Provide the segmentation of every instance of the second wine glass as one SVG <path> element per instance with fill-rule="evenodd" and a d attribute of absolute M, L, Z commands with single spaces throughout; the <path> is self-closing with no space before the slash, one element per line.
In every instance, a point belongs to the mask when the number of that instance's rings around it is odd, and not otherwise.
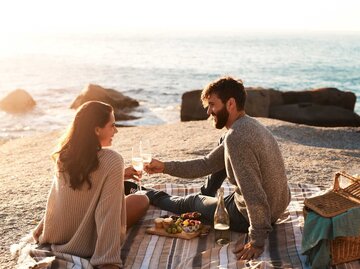
<path fill-rule="evenodd" d="M 142 172 L 144 167 L 143 158 L 141 154 L 141 149 L 140 145 L 136 145 L 132 147 L 132 160 L 131 158 L 132 165 L 135 170 L 139 172 Z M 140 177 L 138 181 L 139 185 L 139 191 L 137 192 L 142 192 L 141 182 L 141 178 Z"/>
<path fill-rule="evenodd" d="M 140 148 L 141 154 L 143 161 L 143 166 L 150 164 L 151 160 L 152 160 L 152 156 L 150 140 L 146 139 L 142 139 L 140 142 Z M 151 175 L 147 174 L 149 178 L 149 176 Z"/>
<path fill-rule="evenodd" d="M 141 156 L 143 159 L 143 164 L 146 165 L 150 163 L 152 159 L 151 147 L 150 143 L 151 142 L 147 139 L 140 141 L 140 146 Z"/>

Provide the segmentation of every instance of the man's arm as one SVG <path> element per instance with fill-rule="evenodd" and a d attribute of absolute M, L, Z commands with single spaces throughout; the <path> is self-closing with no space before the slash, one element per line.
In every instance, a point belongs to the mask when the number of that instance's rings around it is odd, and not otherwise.
<path fill-rule="evenodd" d="M 165 173 L 174 176 L 185 178 L 195 178 L 204 176 L 224 169 L 224 150 L 223 145 L 219 145 L 213 150 L 209 154 L 202 158 L 184 161 L 177 161 L 163 162 L 156 159 L 153 159 L 150 164 L 146 165 L 144 169 L 147 173 L 151 174 L 158 173 Z"/>
<path fill-rule="evenodd" d="M 164 162 L 164 173 L 174 176 L 184 178 L 195 178 L 202 177 L 221 170 L 225 168 L 224 159 L 224 149 L 223 145 L 219 145 L 209 153 L 209 154 L 202 158 L 185 161 L 178 161 Z"/>

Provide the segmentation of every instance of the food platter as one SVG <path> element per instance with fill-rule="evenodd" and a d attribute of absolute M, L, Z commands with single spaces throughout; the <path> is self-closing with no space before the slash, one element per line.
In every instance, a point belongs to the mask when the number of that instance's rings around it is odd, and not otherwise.
<path fill-rule="evenodd" d="M 154 225 L 146 229 L 146 232 L 150 234 L 175 238 L 188 239 L 186 240 L 192 239 L 201 235 L 207 235 L 211 226 L 203 225 L 199 219 L 201 216 L 201 214 L 197 212 L 191 212 L 189 213 L 185 213 L 178 216 L 163 216 L 159 218 L 154 219 Z"/>
<path fill-rule="evenodd" d="M 173 234 L 167 232 L 163 229 L 162 228 L 150 227 L 151 228 L 147 228 L 146 231 L 147 233 L 155 235 L 164 236 L 175 238 L 179 238 L 188 240 L 197 237 L 201 234 L 201 231 L 199 230 L 195 232 L 189 233 L 187 233 L 183 231 L 181 233 L 177 233 Z"/>

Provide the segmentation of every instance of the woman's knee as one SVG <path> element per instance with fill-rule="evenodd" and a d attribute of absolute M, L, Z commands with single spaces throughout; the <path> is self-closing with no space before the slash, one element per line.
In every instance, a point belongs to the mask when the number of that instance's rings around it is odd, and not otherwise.
<path fill-rule="evenodd" d="M 125 201 L 126 201 L 127 221 L 127 227 L 129 228 L 132 226 L 144 216 L 149 206 L 149 200 L 147 196 L 145 195 L 133 194 L 129 194 L 131 195 L 126 196 Z"/>
<path fill-rule="evenodd" d="M 146 195 L 138 194 L 131 194 L 127 196 L 126 197 L 126 202 L 128 209 L 132 211 L 133 213 L 136 212 L 140 214 L 144 214 L 147 210 L 149 206 L 149 199 Z"/>

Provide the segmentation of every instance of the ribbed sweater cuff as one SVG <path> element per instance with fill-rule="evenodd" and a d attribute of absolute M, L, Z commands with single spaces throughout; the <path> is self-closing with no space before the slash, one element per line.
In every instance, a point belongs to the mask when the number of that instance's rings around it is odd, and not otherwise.
<path fill-rule="evenodd" d="M 251 244 L 255 246 L 256 247 L 264 247 L 266 238 L 267 238 L 267 234 L 263 234 L 265 235 L 263 236 L 258 235 L 254 237 L 253 235 L 249 236 L 251 237 Z"/>

